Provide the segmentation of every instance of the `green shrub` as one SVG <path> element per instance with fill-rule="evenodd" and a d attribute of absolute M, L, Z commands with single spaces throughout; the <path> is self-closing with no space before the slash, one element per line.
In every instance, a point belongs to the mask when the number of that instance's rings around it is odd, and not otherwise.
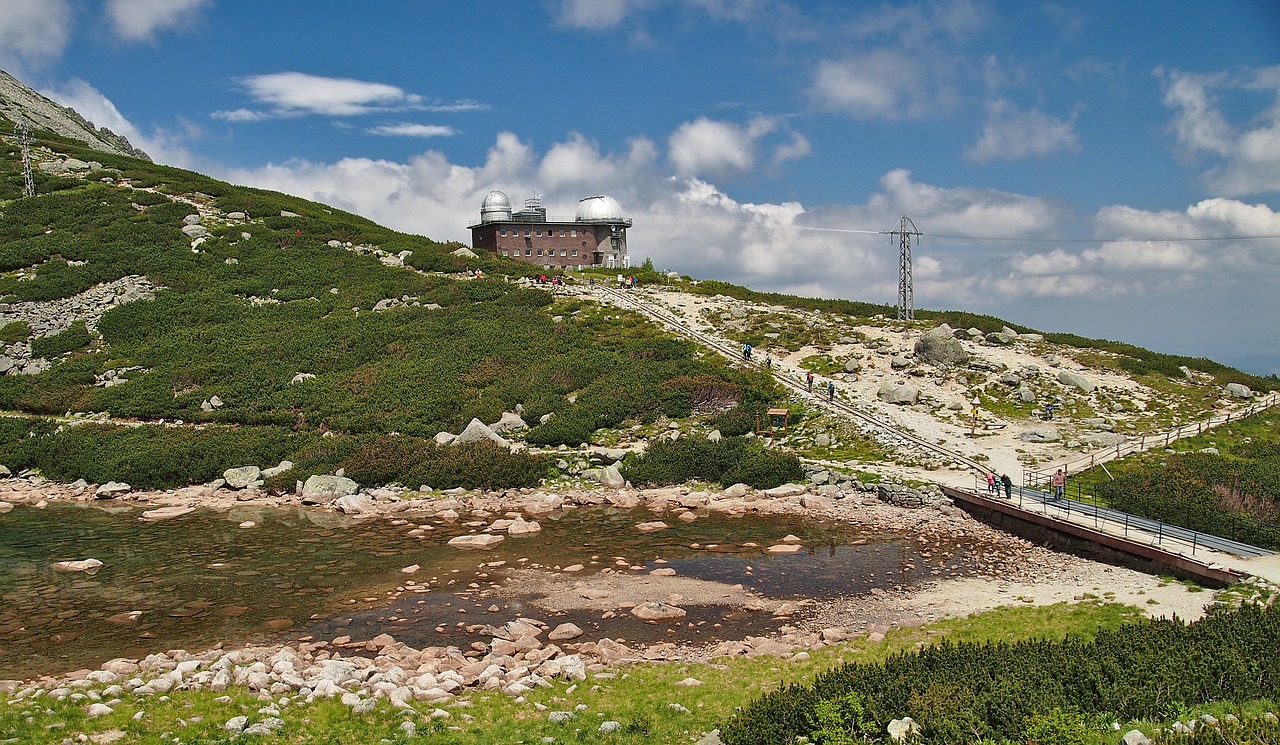
<path fill-rule="evenodd" d="M 63 331 L 52 335 L 36 338 L 31 343 L 32 353 L 34 357 L 53 358 L 72 351 L 86 347 L 92 342 L 92 336 L 88 330 L 84 321 L 77 321 Z"/>
<path fill-rule="evenodd" d="M 1235 611 L 1215 611 L 1196 623 L 1160 619 L 1124 626 L 1114 631 L 1100 631 L 1092 642 L 1075 639 L 955 644 L 947 640 L 922 650 L 899 653 L 882 662 L 843 664 L 820 675 L 809 686 L 789 685 L 757 699 L 721 727 L 723 740 L 730 745 L 761 745 L 854 732 L 851 725 L 881 738 L 890 720 L 910 716 L 919 723 L 923 742 L 964 743 L 986 740 L 1057 743 L 1078 743 L 1093 721 L 1168 720 L 1190 707 L 1215 702 L 1240 702 L 1275 698 L 1280 692 L 1280 659 L 1273 650 L 1280 633 L 1280 608 L 1246 605 Z"/>
<path fill-rule="evenodd" d="M 24 341 L 31 337 L 33 332 L 29 325 L 23 321 L 14 321 L 6 324 L 0 328 L 0 342 L 9 343 Z"/>
<path fill-rule="evenodd" d="M 718 441 L 712 441 L 702 436 L 690 436 L 672 440 L 660 439 L 653 442 L 644 454 L 629 456 L 624 462 L 620 473 L 635 484 L 666 485 L 698 480 L 728 484 L 741 482 L 758 488 L 770 488 L 800 478 L 803 473 L 797 456 L 766 449 L 741 437 L 725 437 Z"/>

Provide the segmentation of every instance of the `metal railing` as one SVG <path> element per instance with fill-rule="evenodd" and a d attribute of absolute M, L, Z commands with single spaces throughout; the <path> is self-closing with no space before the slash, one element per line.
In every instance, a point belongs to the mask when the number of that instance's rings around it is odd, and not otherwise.
<path fill-rule="evenodd" d="M 1145 434 L 1070 461 L 1053 465 L 1041 470 L 1025 472 L 1024 481 L 1031 486 L 1047 482 L 1055 470 L 1061 468 L 1067 474 L 1076 473 L 1133 454 L 1143 452 L 1156 447 L 1166 447 L 1181 439 L 1199 435 L 1217 426 L 1239 420 L 1268 409 L 1280 402 L 1280 394 L 1273 393 L 1260 401 L 1256 401 L 1243 409 L 1213 416 L 1208 419 L 1183 425 L 1163 433 Z"/>
<path fill-rule="evenodd" d="M 1243 557 L 1252 557 L 1275 554 L 1275 551 L 1219 536 L 1212 535 L 1180 526 L 1115 510 L 1101 504 L 1095 495 L 1087 494 L 1078 485 L 1068 484 L 1064 498 L 1056 499 L 1052 493 L 1026 486 L 1010 486 L 1007 490 L 1001 486 L 998 494 L 990 494 L 984 477 L 975 477 L 975 493 L 1007 500 L 1026 510 L 1034 506 L 1042 513 L 1061 520 L 1086 525 L 1092 525 L 1095 530 L 1122 535 L 1126 538 L 1148 540 L 1153 546 L 1170 544 L 1176 549 L 1189 550 L 1193 556 L 1200 550 L 1204 549 L 1227 553 Z M 1074 496 L 1071 486 L 1076 486 Z"/>

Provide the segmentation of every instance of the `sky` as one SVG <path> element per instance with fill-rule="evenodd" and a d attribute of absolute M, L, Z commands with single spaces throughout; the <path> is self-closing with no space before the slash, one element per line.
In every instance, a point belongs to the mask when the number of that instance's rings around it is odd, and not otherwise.
<path fill-rule="evenodd" d="M 634 222 L 628 244 L 634 261 L 763 290 L 896 304 L 899 248 L 884 232 L 908 215 L 922 235 L 913 249 L 914 306 L 988 313 L 1031 327 L 1125 341 L 1169 353 L 1211 358 L 1259 374 L 1280 374 L 1280 1 L 945 0 L 885 3 L 850 0 L 378 0 L 1 0 L 0 68 L 130 140 L 160 162 L 326 202 L 404 231 L 465 243 L 486 193 L 502 189 L 516 205 L 538 193 L 551 215 L 572 215 L 581 197 L 611 194 Z"/>

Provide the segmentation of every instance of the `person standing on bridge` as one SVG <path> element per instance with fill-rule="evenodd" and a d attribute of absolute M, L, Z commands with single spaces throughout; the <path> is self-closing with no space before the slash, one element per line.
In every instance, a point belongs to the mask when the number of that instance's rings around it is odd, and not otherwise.
<path fill-rule="evenodd" d="M 813 389 L 814 376 L 812 372 L 808 372 L 806 375 L 807 391 L 811 394 Z"/>
<path fill-rule="evenodd" d="M 1011 499 L 1012 480 L 1007 473 L 1000 476 L 1000 482 L 1004 489 L 1006 497 L 1006 499 Z"/>
<path fill-rule="evenodd" d="M 1063 498 L 1065 489 L 1066 477 L 1062 469 L 1058 469 L 1053 476 L 1051 481 L 1054 491 L 1054 501 L 1058 501 Z"/>
<path fill-rule="evenodd" d="M 986 473 L 987 488 L 988 494 L 993 493 L 998 495 L 999 491 L 997 487 L 997 480 L 995 474 L 991 472 Z"/>

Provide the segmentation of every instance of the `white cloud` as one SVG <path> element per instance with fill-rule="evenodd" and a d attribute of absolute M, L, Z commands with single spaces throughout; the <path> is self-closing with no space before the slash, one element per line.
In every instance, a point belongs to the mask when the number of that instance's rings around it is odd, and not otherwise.
<path fill-rule="evenodd" d="M 31 70 L 39 68 L 59 58 L 69 41 L 72 18 L 71 4 L 66 0 L 4 0 L 0 5 L 0 69 L 4 69 L 19 78 L 25 77 Z"/>
<path fill-rule="evenodd" d="M 108 0 L 105 9 L 112 28 L 118 37 L 126 41 L 136 42 L 153 40 L 158 31 L 191 26 L 196 21 L 196 13 L 210 0 Z"/>
<path fill-rule="evenodd" d="M 766 148 L 765 137 L 786 128 L 785 121 L 779 117 L 756 116 L 744 125 L 702 117 L 679 126 L 668 138 L 669 158 L 677 174 L 683 176 L 725 176 L 749 171 L 755 167 L 762 150 Z M 789 139 L 772 147 L 770 161 L 773 166 L 808 155 L 811 148 L 807 138 L 796 132 L 790 132 Z"/>
<path fill-rule="evenodd" d="M 556 11 L 556 17 L 559 22 L 572 28 L 596 30 L 611 28 L 618 25 L 630 14 L 650 4 L 647 0 L 561 0 Z"/>
<path fill-rule="evenodd" d="M 189 126 L 180 134 L 161 129 L 156 129 L 145 133 L 122 115 L 113 102 L 90 84 L 78 78 L 74 78 L 61 87 L 42 91 L 43 94 L 63 105 L 71 107 L 96 126 L 105 127 L 117 134 L 126 137 L 132 145 L 144 151 L 157 162 L 184 167 L 194 167 L 196 159 L 182 144 L 185 139 L 199 132 Z"/>
<path fill-rule="evenodd" d="M 1232 75 L 1224 73 L 1201 75 L 1156 69 L 1155 73 L 1165 86 L 1164 104 L 1175 112 L 1171 126 L 1184 153 L 1189 156 L 1206 156 L 1214 162 L 1205 175 L 1206 183 L 1221 196 L 1237 196 L 1280 192 L 1280 66 L 1248 70 Z M 1270 97 L 1269 105 L 1246 124 L 1232 124 L 1223 112 L 1221 99 L 1240 91 L 1259 93 Z"/>
<path fill-rule="evenodd" d="M 1063 121 L 1034 109 L 1027 111 L 1019 110 L 1010 100 L 996 99 L 987 105 L 988 119 L 980 139 L 965 151 L 965 158 L 980 163 L 985 163 L 994 160 L 1018 160 L 1030 157 L 1041 157 L 1057 151 L 1078 151 L 1080 147 L 1079 139 L 1074 128 L 1074 119 Z"/>
<path fill-rule="evenodd" d="M 457 130 L 448 126 L 402 122 L 400 123 L 376 126 L 368 129 L 369 133 L 379 135 L 427 138 L 436 137 L 448 137 L 457 134 Z"/>
<path fill-rule="evenodd" d="M 842 112 L 859 119 L 885 119 L 892 120 L 923 117 L 936 107 L 942 105 L 942 98 L 934 88 L 931 73 L 917 56 L 897 50 L 882 49 L 842 60 L 821 62 L 815 72 L 811 95 L 820 108 Z"/>
<path fill-rule="evenodd" d="M 343 116 L 419 108 L 424 105 L 421 96 L 408 93 L 396 86 L 347 78 L 325 77 L 290 71 L 244 77 L 237 81 L 257 103 L 268 107 L 266 111 L 256 112 L 244 109 L 216 112 L 213 117 L 231 121 L 250 121 L 252 116 L 263 118 L 298 116 L 312 114 Z"/>

